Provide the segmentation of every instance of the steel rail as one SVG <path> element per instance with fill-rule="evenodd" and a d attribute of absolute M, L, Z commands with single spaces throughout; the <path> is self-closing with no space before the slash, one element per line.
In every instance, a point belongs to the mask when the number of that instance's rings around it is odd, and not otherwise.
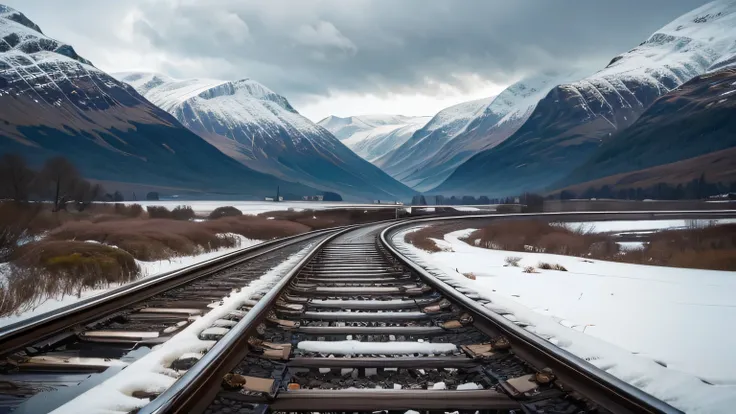
<path fill-rule="evenodd" d="M 221 338 L 204 356 L 170 387 L 151 402 L 140 409 L 137 414 L 188 413 L 203 412 L 219 390 L 220 379 L 249 353 L 248 340 L 252 332 L 264 318 L 293 279 L 320 251 L 328 243 L 337 237 L 352 230 L 362 227 L 376 225 L 382 222 L 351 226 L 334 232 L 312 247 L 310 252 L 282 277 L 280 281 L 265 294 L 230 331 Z"/>
<path fill-rule="evenodd" d="M 658 212 L 617 213 L 603 212 L 543 213 L 539 214 L 529 213 L 516 214 L 464 216 L 418 219 L 408 223 L 398 223 L 385 228 L 380 235 L 380 242 L 392 255 L 453 302 L 471 311 L 475 316 L 488 323 L 505 335 L 510 341 L 515 352 L 539 368 L 550 367 L 562 381 L 581 394 L 614 413 L 653 413 L 682 414 L 681 411 L 645 392 L 598 368 L 586 361 L 521 328 L 500 315 L 489 310 L 438 278 L 400 252 L 391 241 L 391 237 L 403 229 L 423 224 L 464 220 L 476 220 L 480 218 L 505 219 L 520 217 L 557 217 L 566 216 L 577 219 L 588 216 L 596 217 L 615 215 L 617 219 L 642 216 L 655 217 L 663 214 L 669 217 L 711 216 L 710 212 Z M 733 216 L 736 211 L 727 210 L 714 213 Z"/>
<path fill-rule="evenodd" d="M 82 300 L 70 305 L 0 328 L 0 354 L 6 355 L 50 337 L 61 334 L 71 328 L 101 319 L 135 303 L 163 292 L 225 269 L 304 241 L 353 227 L 354 226 L 341 226 L 333 228 L 317 230 L 269 241 L 245 248 L 177 270 L 165 273 L 128 284 L 101 295 Z"/>

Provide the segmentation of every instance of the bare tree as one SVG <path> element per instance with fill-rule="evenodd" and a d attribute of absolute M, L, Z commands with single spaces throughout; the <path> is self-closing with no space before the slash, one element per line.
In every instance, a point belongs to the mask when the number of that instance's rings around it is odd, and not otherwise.
<path fill-rule="evenodd" d="M 28 201 L 31 191 L 32 184 L 37 174 L 28 167 L 24 158 L 18 155 L 12 154 L 5 154 L 0 159 L 0 198 L 5 198 L 20 202 Z"/>
<path fill-rule="evenodd" d="M 73 196 L 76 203 L 76 207 L 79 212 L 84 211 L 92 202 L 100 200 L 105 193 L 104 188 L 99 184 L 94 184 L 82 179 L 78 179 Z"/>
<path fill-rule="evenodd" d="M 66 203 L 74 197 L 74 191 L 78 188 L 80 178 L 79 173 L 75 166 L 64 157 L 55 157 L 47 160 L 42 169 L 40 176 L 40 182 L 44 193 L 49 194 L 54 203 L 54 211 L 58 211 L 66 208 Z"/>

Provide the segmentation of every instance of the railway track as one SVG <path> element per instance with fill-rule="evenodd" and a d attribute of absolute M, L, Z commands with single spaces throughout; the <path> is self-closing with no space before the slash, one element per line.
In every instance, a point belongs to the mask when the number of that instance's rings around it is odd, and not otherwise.
<path fill-rule="evenodd" d="M 509 323 L 409 261 L 391 246 L 385 234 L 398 229 L 379 224 L 330 238 L 257 303 L 247 307 L 251 322 L 240 327 L 236 338 L 213 356 L 191 367 L 186 376 L 137 413 L 237 413 L 417 411 L 503 413 L 679 413 L 674 408 L 622 382 Z"/>
<path fill-rule="evenodd" d="M 270 269 L 283 262 L 290 256 L 340 230 L 331 229 L 318 231 L 265 243 L 179 271 L 140 281 L 113 291 L 102 297 L 87 300 L 66 308 L 0 329 L 0 413 L 35 413 L 48 412 L 108 378 L 147 354 L 154 346 L 162 344 L 184 330 L 231 294 L 239 291 L 260 278 Z M 202 340 L 218 340 L 225 329 L 236 324 L 241 315 L 236 312 L 199 334 Z"/>
<path fill-rule="evenodd" d="M 381 410 L 462 411 L 497 413 L 679 413 L 675 409 L 514 325 L 406 258 L 391 245 L 389 236 L 404 225 L 380 223 L 305 235 L 272 244 L 192 270 L 149 287 L 122 294 L 120 298 L 71 312 L 72 318 L 62 323 L 64 315 L 0 333 L 5 362 L 0 380 L 0 414 L 29 403 L 37 392 L 76 382 L 91 373 L 100 373 L 94 385 L 116 371 L 142 348 L 158 344 L 179 333 L 226 295 L 260 278 L 264 272 L 309 245 L 308 253 L 268 289 L 253 293 L 233 311 L 216 320 L 213 327 L 201 331 L 199 338 L 218 342 L 205 353 L 178 355 L 167 368 L 176 372 L 179 379 L 164 391 L 127 387 L 126 395 L 151 402 L 129 412 L 140 413 L 372 412 Z M 576 220 L 587 216 L 575 214 Z"/>

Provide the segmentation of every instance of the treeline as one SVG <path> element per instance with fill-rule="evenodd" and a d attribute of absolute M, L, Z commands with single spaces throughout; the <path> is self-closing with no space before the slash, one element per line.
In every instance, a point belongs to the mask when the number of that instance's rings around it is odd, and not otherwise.
<path fill-rule="evenodd" d="M 59 211 L 67 208 L 70 203 L 79 211 L 83 211 L 94 201 L 103 200 L 107 197 L 115 201 L 122 201 L 122 195 L 118 192 L 107 194 L 101 185 L 92 183 L 84 179 L 74 165 L 64 157 L 56 157 L 48 159 L 39 170 L 31 169 L 23 157 L 12 154 L 5 154 L 0 159 L 0 199 L 12 200 L 18 202 L 25 202 L 33 200 L 50 200 L 53 204 L 53 211 Z"/>
<path fill-rule="evenodd" d="M 727 183 L 719 182 L 708 182 L 703 174 L 701 176 L 685 184 L 658 183 L 649 187 L 613 189 L 611 186 L 591 187 L 581 192 L 574 192 L 566 189 L 547 198 L 567 200 L 572 199 L 587 199 L 596 198 L 630 200 L 642 200 L 646 199 L 659 200 L 701 200 L 717 195 L 731 193 L 736 193 L 736 182 Z"/>
<path fill-rule="evenodd" d="M 501 198 L 490 198 L 486 196 L 478 196 L 480 197 L 469 196 L 455 197 L 457 196 L 446 197 L 442 195 L 415 195 L 412 200 L 411 204 L 416 206 L 421 205 L 480 205 L 503 204 L 511 204 L 516 202 L 516 199 L 511 197 Z"/>

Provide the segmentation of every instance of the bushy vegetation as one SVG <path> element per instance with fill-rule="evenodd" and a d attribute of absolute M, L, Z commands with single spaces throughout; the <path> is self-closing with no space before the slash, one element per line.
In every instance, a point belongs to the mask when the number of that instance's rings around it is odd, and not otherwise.
<path fill-rule="evenodd" d="M 552 223 L 541 220 L 516 219 L 494 221 L 471 233 L 463 240 L 471 245 L 491 249 L 525 252 L 547 253 L 640 264 L 719 270 L 736 270 L 736 224 L 714 225 L 708 222 L 694 222 L 685 229 L 664 230 L 648 235 L 642 249 L 622 250 L 611 234 L 593 232 L 594 227 L 571 228 L 561 223 Z M 405 240 L 417 247 L 432 252 L 441 251 L 432 239 L 443 239 L 445 234 L 466 228 L 468 224 L 452 224 L 428 226 L 406 235 Z M 537 268 L 547 270 L 568 271 L 565 267 L 559 264 L 539 262 Z M 517 266 L 519 262 L 512 256 L 505 258 L 506 266 Z M 525 267 L 525 272 L 529 273 L 529 267 Z"/>
<path fill-rule="evenodd" d="M 0 316 L 23 311 L 46 298 L 64 295 L 79 295 L 83 288 L 101 288 L 113 284 L 129 282 L 137 277 L 140 270 L 133 257 L 127 252 L 118 248 L 100 244 L 75 241 L 42 241 L 25 244 L 15 251 L 10 266 L 10 274 L 0 285 Z"/>
<path fill-rule="evenodd" d="M 242 211 L 234 207 L 230 206 L 225 206 L 223 207 L 219 207 L 214 210 L 210 213 L 208 218 L 211 220 L 217 219 L 225 217 L 237 217 L 243 215 Z"/>

